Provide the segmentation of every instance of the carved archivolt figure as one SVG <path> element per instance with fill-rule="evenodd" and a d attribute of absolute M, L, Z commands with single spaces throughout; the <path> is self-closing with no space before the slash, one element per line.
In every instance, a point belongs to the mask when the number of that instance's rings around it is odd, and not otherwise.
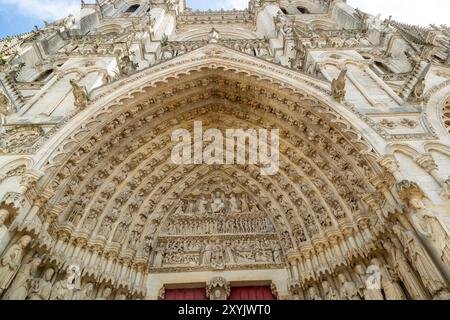
<path fill-rule="evenodd" d="M 3 256 L 1 260 L 0 267 L 0 295 L 9 287 L 17 272 L 21 265 L 22 260 L 26 247 L 30 244 L 31 240 L 31 236 L 23 236 L 18 242 L 10 247 Z"/>
<path fill-rule="evenodd" d="M 30 290 L 31 280 L 33 279 L 34 275 L 41 263 L 41 258 L 33 258 L 32 261 L 26 264 L 20 269 L 11 286 L 11 287 L 3 299 L 6 300 L 25 300 Z"/>

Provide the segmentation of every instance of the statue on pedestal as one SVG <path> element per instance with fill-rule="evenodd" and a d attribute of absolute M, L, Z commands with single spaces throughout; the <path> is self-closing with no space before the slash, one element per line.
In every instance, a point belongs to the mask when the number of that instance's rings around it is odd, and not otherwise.
<path fill-rule="evenodd" d="M 21 265 L 22 260 L 26 247 L 30 244 L 31 240 L 30 236 L 25 235 L 15 244 L 10 247 L 3 256 L 0 262 L 0 295 L 9 287 Z"/>
<path fill-rule="evenodd" d="M 348 281 L 345 275 L 341 273 L 341 274 L 338 275 L 338 278 L 341 283 L 340 294 L 341 298 L 345 300 L 361 300 L 358 294 L 358 290 L 354 282 L 350 281 Z"/>
<path fill-rule="evenodd" d="M 33 278 L 35 273 L 40 265 L 42 260 L 39 257 L 34 258 L 21 269 L 20 269 L 11 286 L 11 287 L 3 299 L 6 300 L 25 300 L 27 297 L 31 289 L 31 282 Z"/>
<path fill-rule="evenodd" d="M 398 224 L 393 227 L 394 234 L 395 233 L 402 243 L 405 249 L 405 252 L 409 257 L 413 265 L 421 277 L 422 281 L 432 295 L 446 288 L 445 280 L 437 268 L 424 248 L 415 237 L 412 231 L 407 230 Z"/>
<path fill-rule="evenodd" d="M 49 300 L 51 294 L 52 288 L 52 280 L 53 276 L 55 273 L 54 269 L 50 268 L 45 271 L 45 272 L 42 278 L 40 278 L 32 280 L 31 288 L 31 292 L 28 299 L 31 300 Z"/>

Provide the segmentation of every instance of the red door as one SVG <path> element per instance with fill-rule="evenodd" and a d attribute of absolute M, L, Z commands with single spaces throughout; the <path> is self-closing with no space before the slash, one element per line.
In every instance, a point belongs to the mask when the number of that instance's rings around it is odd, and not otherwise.
<path fill-rule="evenodd" d="M 166 289 L 165 292 L 165 300 L 196 300 L 200 301 L 203 300 L 207 300 L 205 288 L 196 288 L 194 289 Z"/>
<path fill-rule="evenodd" d="M 270 286 L 249 286 L 247 287 L 232 287 L 230 295 L 228 300 L 241 301 L 250 300 L 259 301 L 276 300 L 276 297 L 272 293 Z M 197 301 L 208 300 L 206 293 L 205 288 L 197 288 L 193 289 L 165 289 L 165 300 L 193 300 Z"/>
<path fill-rule="evenodd" d="M 230 296 L 228 300 L 254 300 L 259 301 L 276 300 L 276 297 L 272 293 L 270 286 L 252 286 L 248 287 L 232 287 Z"/>

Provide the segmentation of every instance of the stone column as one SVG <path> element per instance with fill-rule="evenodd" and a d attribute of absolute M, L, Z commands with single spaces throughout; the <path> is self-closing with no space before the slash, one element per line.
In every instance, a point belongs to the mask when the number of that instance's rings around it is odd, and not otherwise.
<path fill-rule="evenodd" d="M 438 169 L 438 167 L 436 163 L 431 154 L 426 154 L 422 156 L 421 156 L 416 159 L 417 164 L 423 169 L 430 174 L 439 185 L 441 187 L 442 191 L 441 190 L 441 195 L 444 199 L 448 199 L 449 196 L 450 186 L 440 175 Z"/>
<path fill-rule="evenodd" d="M 383 158 L 380 162 L 380 164 L 384 167 L 395 177 L 396 181 L 400 181 L 404 180 L 404 176 L 403 175 L 400 171 L 399 169 L 399 165 L 397 159 L 392 155 L 388 155 Z"/>

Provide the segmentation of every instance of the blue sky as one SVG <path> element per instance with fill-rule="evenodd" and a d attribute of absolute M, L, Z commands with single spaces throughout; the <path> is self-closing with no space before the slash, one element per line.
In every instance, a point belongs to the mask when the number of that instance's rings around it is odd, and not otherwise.
<path fill-rule="evenodd" d="M 30 31 L 35 25 L 42 26 L 44 20 L 52 21 L 65 16 L 72 12 L 74 12 L 80 7 L 80 0 L 0 0 L 0 38 L 10 35 Z M 376 14 L 381 13 L 385 18 L 392 14 L 396 20 L 412 23 L 427 25 L 431 23 L 440 24 L 446 24 L 450 25 L 450 0 L 444 0 L 348 0 L 348 3 L 370 13 Z M 188 5 L 194 9 L 232 9 L 233 7 L 241 9 L 247 6 L 248 0 L 188 0 Z M 85 2 L 95 2 L 92 0 L 88 0 Z"/>

